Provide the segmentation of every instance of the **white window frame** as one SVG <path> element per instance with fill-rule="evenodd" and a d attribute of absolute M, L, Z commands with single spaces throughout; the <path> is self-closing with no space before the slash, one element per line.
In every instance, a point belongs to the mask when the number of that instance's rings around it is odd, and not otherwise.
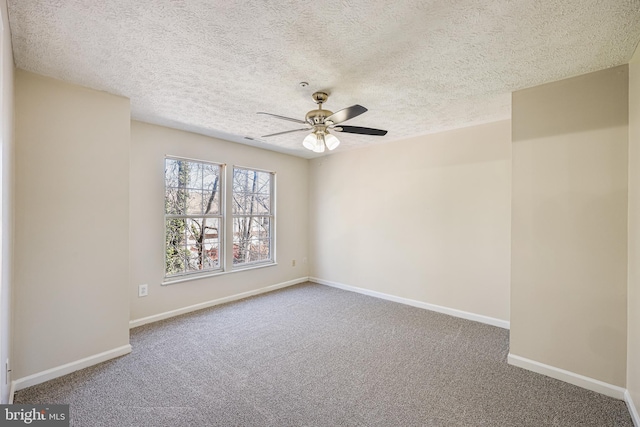
<path fill-rule="evenodd" d="M 276 173 L 273 171 L 238 165 L 234 165 L 231 172 L 231 204 L 230 213 L 232 218 L 230 226 L 232 235 L 232 249 L 235 253 L 235 246 L 236 241 L 235 230 L 235 218 L 260 217 L 269 218 L 269 259 L 235 263 L 235 258 L 233 252 L 231 256 L 232 270 L 239 270 L 252 268 L 267 265 L 276 264 L 276 244 L 275 246 L 276 235 Z M 250 215 L 233 213 L 234 196 L 235 170 L 243 170 L 261 173 L 266 173 L 270 175 L 269 186 L 269 199 L 270 205 L 268 214 L 252 214 Z"/>
<path fill-rule="evenodd" d="M 166 205 L 164 211 L 164 279 L 163 283 L 177 282 L 221 273 L 225 271 L 225 253 L 226 205 L 226 198 L 225 194 L 226 184 L 226 164 L 202 160 L 169 155 L 164 156 L 164 195 L 163 200 L 166 200 L 167 190 L 167 177 L 166 172 L 167 160 L 179 161 L 199 164 L 210 165 L 218 167 L 218 189 L 219 211 L 215 214 L 204 214 L 199 215 L 189 214 L 167 214 Z M 173 218 L 196 219 L 214 218 L 218 220 L 218 266 L 213 268 L 208 268 L 200 270 L 186 271 L 172 274 L 168 274 L 167 269 L 167 221 Z M 205 188 L 199 188 L 200 192 Z"/>

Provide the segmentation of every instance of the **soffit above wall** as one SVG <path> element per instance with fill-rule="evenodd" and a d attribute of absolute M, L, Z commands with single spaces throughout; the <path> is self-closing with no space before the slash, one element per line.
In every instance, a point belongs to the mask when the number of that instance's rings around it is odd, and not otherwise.
<path fill-rule="evenodd" d="M 257 115 L 258 110 L 301 119 L 315 106 L 310 95 L 318 89 L 331 93 L 325 108 L 335 111 L 357 103 L 370 109 L 347 124 L 388 129 L 387 137 L 339 134 L 342 144 L 337 151 L 506 118 L 510 116 L 511 91 L 627 63 L 640 39 L 640 2 L 605 0 L 506 1 L 431 1 L 415 0 L 395 2 L 363 0 L 320 2 L 230 2 L 226 1 L 112 0 L 89 2 L 81 0 L 7 0 L 15 61 L 19 68 L 131 98 L 132 118 L 306 157 L 317 157 L 300 146 L 305 132 L 260 139 L 261 135 L 299 128 L 297 124 Z M 299 87 L 301 81 L 309 82 L 308 87 Z"/>

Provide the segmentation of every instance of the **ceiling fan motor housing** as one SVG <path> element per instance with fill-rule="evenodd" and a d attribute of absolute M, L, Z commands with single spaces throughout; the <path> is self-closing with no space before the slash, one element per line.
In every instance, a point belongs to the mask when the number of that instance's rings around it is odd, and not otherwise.
<path fill-rule="evenodd" d="M 332 115 L 334 113 L 329 110 L 320 109 L 310 111 L 306 114 L 305 119 L 308 123 L 311 123 L 315 125 L 320 125 L 324 124 L 326 118 Z"/>

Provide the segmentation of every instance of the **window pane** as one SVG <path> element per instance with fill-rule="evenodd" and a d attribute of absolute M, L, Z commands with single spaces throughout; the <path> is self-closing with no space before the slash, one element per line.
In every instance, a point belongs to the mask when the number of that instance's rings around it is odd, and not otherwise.
<path fill-rule="evenodd" d="M 184 252 L 182 246 L 177 246 L 169 245 L 166 250 L 166 274 L 167 276 L 180 273 L 184 271 Z"/>
<path fill-rule="evenodd" d="M 165 187 L 179 187 L 179 161 L 172 159 L 165 159 Z"/>
<path fill-rule="evenodd" d="M 234 192 L 233 197 L 233 205 L 232 214 L 244 214 L 247 210 L 247 201 L 250 200 L 245 193 Z"/>
<path fill-rule="evenodd" d="M 250 225 L 249 217 L 239 217 L 233 219 L 233 260 L 234 264 L 248 262 L 248 249 L 250 230 L 249 223 Z"/>
<path fill-rule="evenodd" d="M 234 243 L 234 252 L 233 263 L 234 265 L 249 262 L 249 249 L 247 241 L 238 241 Z"/>
<path fill-rule="evenodd" d="M 219 267 L 219 256 L 218 252 L 219 246 L 217 243 L 213 244 L 208 241 L 205 242 L 204 267 L 206 269 L 214 269 Z"/>
<path fill-rule="evenodd" d="M 258 226 L 257 225 L 258 233 L 258 237 L 262 239 L 269 238 L 270 236 L 270 223 L 269 218 L 264 217 L 266 218 L 261 218 L 257 220 Z"/>
<path fill-rule="evenodd" d="M 266 260 L 270 259 L 270 254 L 269 239 L 265 240 L 256 240 L 252 246 L 252 250 L 255 254 L 257 260 Z"/>
<path fill-rule="evenodd" d="M 260 259 L 258 250 L 256 250 L 256 247 L 252 245 L 252 246 L 249 253 L 249 261 L 252 262 L 259 261 Z"/>
<path fill-rule="evenodd" d="M 191 189 L 203 189 L 203 164 L 199 163 L 192 162 L 188 162 L 182 162 L 188 164 L 188 180 L 187 187 Z"/>
<path fill-rule="evenodd" d="M 262 194 L 256 194 L 255 197 L 255 213 L 260 214 L 269 214 L 271 211 L 271 207 L 270 205 L 271 199 L 269 194 L 264 195 Z"/>
<path fill-rule="evenodd" d="M 194 271 L 202 269 L 202 244 L 201 235 L 203 220 L 205 219 L 196 219 L 190 218 L 186 220 L 187 222 L 187 232 L 186 234 L 187 238 L 188 262 L 187 271 Z"/>
<path fill-rule="evenodd" d="M 234 169 L 233 206 L 232 212 L 237 215 L 268 214 L 271 212 L 271 178 L 272 174 L 268 172 L 254 171 L 242 169 Z"/>
<path fill-rule="evenodd" d="M 219 251 L 220 247 L 219 232 L 219 218 L 190 218 L 186 220 L 186 243 L 188 260 L 187 271 L 205 270 L 219 267 Z"/>
<path fill-rule="evenodd" d="M 185 214 L 190 215 L 202 215 L 203 211 L 203 207 L 202 202 L 203 196 L 201 191 L 197 190 L 193 190 L 189 189 L 191 190 L 187 190 L 186 209 Z"/>
<path fill-rule="evenodd" d="M 234 254 L 233 261 L 235 265 L 239 264 L 260 261 L 271 260 L 270 244 L 271 230 L 269 217 L 256 217 L 244 216 L 234 218 L 233 225 L 234 247 Z"/>
<path fill-rule="evenodd" d="M 207 164 L 203 164 L 203 189 L 211 189 L 214 185 L 219 179 L 219 166 L 215 165 Z"/>
<path fill-rule="evenodd" d="M 185 270 L 185 220 L 181 219 L 170 219 L 166 221 L 166 239 L 165 268 L 167 276 L 171 275 L 181 273 Z"/>
<path fill-rule="evenodd" d="M 220 268 L 219 253 L 220 240 L 219 231 L 219 218 L 207 218 L 203 220 L 204 226 L 204 235 L 202 240 L 204 249 L 203 258 L 203 268 L 207 269 Z"/>
<path fill-rule="evenodd" d="M 184 246 L 185 240 L 186 220 L 179 218 L 172 219 L 168 219 L 166 222 L 166 237 L 167 243 L 173 246 Z"/>
<path fill-rule="evenodd" d="M 218 166 L 205 164 L 203 167 L 203 192 L 204 214 L 220 214 L 220 204 L 219 173 L 220 168 Z"/>
<path fill-rule="evenodd" d="M 181 188 L 167 188 L 165 195 L 165 214 L 184 215 L 187 210 L 188 190 Z"/>
<path fill-rule="evenodd" d="M 207 190 L 203 193 L 204 213 L 207 214 L 220 214 L 220 195 L 219 197 L 220 192 L 216 189 L 210 189 L 212 190 Z"/>
<path fill-rule="evenodd" d="M 200 254 L 195 247 L 191 246 L 190 245 L 188 253 L 187 268 L 187 272 L 191 272 L 198 271 L 202 270 L 202 262 Z"/>
<path fill-rule="evenodd" d="M 203 240 L 209 242 L 216 241 L 214 242 L 219 242 L 219 218 L 203 218 L 204 229 L 204 233 Z"/>
<path fill-rule="evenodd" d="M 249 187 L 250 189 L 248 171 L 243 169 L 234 169 L 233 190 L 233 214 L 243 214 L 249 211 L 250 206 Z"/>
<path fill-rule="evenodd" d="M 270 194 L 271 190 L 270 189 L 270 183 L 271 173 L 261 172 L 259 173 L 258 174 L 258 185 L 257 192 L 264 194 Z"/>
<path fill-rule="evenodd" d="M 240 212 L 247 212 L 250 208 L 250 203 L 251 199 L 250 196 L 254 189 L 253 172 L 241 169 L 234 169 L 234 189 L 233 187 L 234 196 L 237 196 L 237 200 L 240 201 L 239 206 Z"/>
<path fill-rule="evenodd" d="M 202 227 L 203 219 L 199 218 L 197 219 L 191 218 L 186 219 L 187 229 L 186 227 L 187 244 L 190 250 L 195 248 L 201 238 Z"/>

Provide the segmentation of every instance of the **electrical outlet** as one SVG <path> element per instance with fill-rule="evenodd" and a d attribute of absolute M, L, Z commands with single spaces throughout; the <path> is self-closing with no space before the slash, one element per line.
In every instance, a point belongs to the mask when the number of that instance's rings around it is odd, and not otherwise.
<path fill-rule="evenodd" d="M 292 267 L 295 267 L 296 265 L 296 261 L 294 258 L 292 261 Z"/>
<path fill-rule="evenodd" d="M 148 285 L 146 284 L 140 284 L 138 288 L 138 295 L 139 297 L 143 297 L 148 295 Z"/>

